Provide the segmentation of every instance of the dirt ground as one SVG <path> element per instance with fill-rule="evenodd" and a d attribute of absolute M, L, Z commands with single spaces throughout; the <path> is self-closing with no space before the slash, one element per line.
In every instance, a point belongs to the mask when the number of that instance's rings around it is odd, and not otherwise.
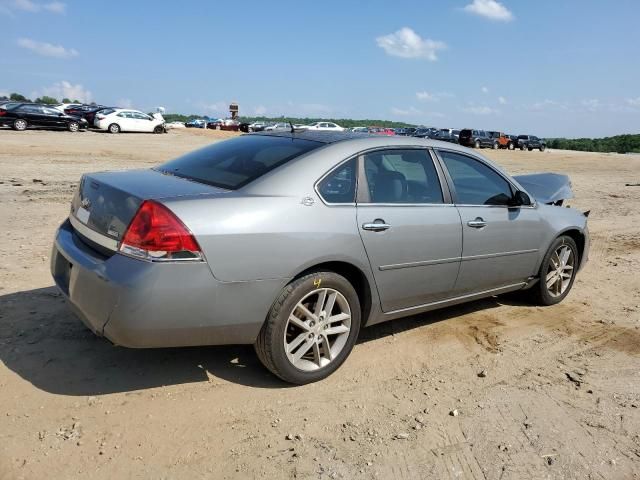
<path fill-rule="evenodd" d="M 166 135 L 110 134 L 0 130 L 0 223 L 3 227 L 0 269 L 0 479 L 160 478 L 529 479 L 640 479 L 640 186 L 624 186 L 640 182 L 640 157 L 562 152 L 482 151 L 514 173 L 552 171 L 570 174 L 577 198 L 571 204 L 590 213 L 592 246 L 589 265 L 578 277 L 571 294 L 562 304 L 546 308 L 530 307 L 505 298 L 495 298 L 367 328 L 346 364 L 326 381 L 296 388 L 278 381 L 259 364 L 251 346 L 150 350 L 131 350 L 115 347 L 91 334 L 68 310 L 49 277 L 48 260 L 55 229 L 68 213 L 70 198 L 82 172 L 150 166 L 207 143 L 223 134 L 207 131 L 175 131 Z"/>

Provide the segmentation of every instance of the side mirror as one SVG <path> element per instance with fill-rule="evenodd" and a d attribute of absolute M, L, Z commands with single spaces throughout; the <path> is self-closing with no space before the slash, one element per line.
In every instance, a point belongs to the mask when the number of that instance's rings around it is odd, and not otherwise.
<path fill-rule="evenodd" d="M 517 191 L 514 196 L 514 206 L 530 206 L 532 203 L 530 198 L 528 194 L 522 191 Z"/>

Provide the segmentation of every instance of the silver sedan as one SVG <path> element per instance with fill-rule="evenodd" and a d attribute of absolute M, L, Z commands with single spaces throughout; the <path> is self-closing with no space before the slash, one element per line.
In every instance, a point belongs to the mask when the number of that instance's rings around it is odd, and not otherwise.
<path fill-rule="evenodd" d="M 540 305 L 553 305 L 567 297 L 578 271 L 588 257 L 589 241 L 587 214 L 560 206 L 572 194 L 566 175 L 542 174 L 513 177 L 472 150 L 448 143 L 408 137 L 384 137 L 359 134 L 303 131 L 250 134 L 213 144 L 152 169 L 85 174 L 72 201 L 70 214 L 56 234 L 51 263 L 52 276 L 72 308 L 90 329 L 116 344 L 129 347 L 253 344 L 262 363 L 281 379 L 300 384 L 316 381 L 334 372 L 348 357 L 362 327 L 480 298 L 517 291 Z"/>

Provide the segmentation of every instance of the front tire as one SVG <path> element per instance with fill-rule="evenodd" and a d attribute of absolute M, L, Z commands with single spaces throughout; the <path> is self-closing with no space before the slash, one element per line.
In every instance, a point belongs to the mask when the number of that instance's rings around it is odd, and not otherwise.
<path fill-rule="evenodd" d="M 554 305 L 562 301 L 569 293 L 573 285 L 579 264 L 578 248 L 574 240 L 570 236 L 562 235 L 553 242 L 543 259 L 540 269 L 538 273 L 539 279 L 538 283 L 525 292 L 529 294 L 530 299 L 536 304 L 545 306 Z"/>
<path fill-rule="evenodd" d="M 70 122 L 67 126 L 68 130 L 71 132 L 77 132 L 79 129 L 79 124 L 76 122 Z"/>
<path fill-rule="evenodd" d="M 22 119 L 16 119 L 13 124 L 13 129 L 17 131 L 22 131 L 26 130 L 28 125 L 26 120 Z"/>
<path fill-rule="evenodd" d="M 120 133 L 121 129 L 119 125 L 114 123 L 109 125 L 108 130 L 110 133 L 115 134 Z"/>
<path fill-rule="evenodd" d="M 295 280 L 285 287 L 271 309 L 254 345 L 257 355 L 266 368 L 284 381 L 295 384 L 306 384 L 324 379 L 340 367 L 350 353 L 358 337 L 361 320 L 360 304 L 356 291 L 348 280 L 334 272 L 322 271 L 307 275 Z"/>
<path fill-rule="evenodd" d="M 544 152 L 546 148 L 546 146 L 545 145 L 541 145 L 539 149 L 541 151 L 539 152 Z"/>
<path fill-rule="evenodd" d="M 477 139 L 474 144 L 474 148 L 479 149 L 481 146 L 480 142 Z"/>
<path fill-rule="evenodd" d="M 509 143 L 508 146 L 508 150 L 514 150 L 515 147 L 513 143 Z"/>
<path fill-rule="evenodd" d="M 160 125 L 159 125 L 154 128 L 153 133 L 158 134 L 164 133 L 164 128 Z"/>
<path fill-rule="evenodd" d="M 497 142 L 493 144 L 492 148 L 495 150 L 497 150 L 499 148 L 499 144 Z"/>
<path fill-rule="evenodd" d="M 520 147 L 521 151 L 525 151 L 526 148 L 528 148 L 524 145 L 523 145 Z"/>

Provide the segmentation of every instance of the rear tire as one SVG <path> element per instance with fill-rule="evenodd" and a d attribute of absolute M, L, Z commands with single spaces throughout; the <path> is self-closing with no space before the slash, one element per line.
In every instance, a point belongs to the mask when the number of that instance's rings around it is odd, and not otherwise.
<path fill-rule="evenodd" d="M 538 273 L 539 279 L 537 283 L 530 289 L 523 292 L 533 304 L 547 306 L 556 304 L 562 301 L 569 293 L 573 285 L 579 264 L 578 248 L 574 240 L 570 236 L 562 235 L 557 238 L 551 245 L 542 262 Z M 569 256 L 563 261 L 563 253 L 558 254 L 558 252 L 568 252 Z M 567 279 L 566 275 L 571 275 Z"/>
<path fill-rule="evenodd" d="M 26 120 L 22 119 L 16 119 L 13 124 L 13 129 L 17 131 L 23 131 L 27 129 L 28 125 Z"/>
<path fill-rule="evenodd" d="M 77 132 L 79 129 L 79 124 L 76 122 L 70 122 L 67 126 L 68 130 L 71 132 Z"/>
<path fill-rule="evenodd" d="M 474 144 L 474 148 L 479 149 L 481 146 L 480 142 L 477 139 Z"/>
<path fill-rule="evenodd" d="M 116 134 L 121 132 L 121 129 L 118 124 L 112 123 L 114 124 L 110 124 L 108 128 L 108 131 L 113 134 Z"/>
<path fill-rule="evenodd" d="M 524 145 L 523 145 L 520 147 L 521 151 L 525 151 L 526 148 L 528 148 Z"/>
<path fill-rule="evenodd" d="M 513 143 L 510 142 L 508 145 L 508 150 L 514 150 L 515 147 Z"/>
<path fill-rule="evenodd" d="M 285 287 L 271 309 L 254 345 L 258 357 L 265 367 L 278 377 L 287 382 L 300 385 L 318 381 L 327 377 L 340 367 L 350 353 L 358 337 L 361 320 L 361 313 L 359 299 L 355 290 L 349 281 L 334 272 L 320 271 L 295 280 Z"/>
<path fill-rule="evenodd" d="M 541 145 L 539 149 L 541 151 L 539 152 L 544 152 L 546 148 L 546 146 L 545 145 Z"/>
<path fill-rule="evenodd" d="M 492 147 L 495 151 L 496 150 L 499 148 L 499 144 L 496 142 L 495 142 Z"/>

